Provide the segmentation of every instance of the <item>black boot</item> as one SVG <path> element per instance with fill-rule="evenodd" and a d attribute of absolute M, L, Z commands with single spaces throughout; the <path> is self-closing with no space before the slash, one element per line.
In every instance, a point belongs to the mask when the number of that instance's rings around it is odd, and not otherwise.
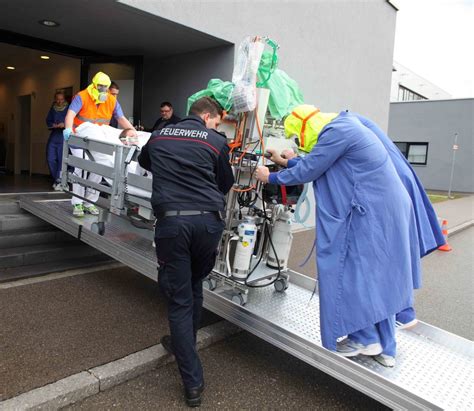
<path fill-rule="evenodd" d="M 163 346 L 168 353 L 174 355 L 173 347 L 172 346 L 171 336 L 169 335 L 164 335 L 160 340 L 161 345 Z"/>
<path fill-rule="evenodd" d="M 199 407 L 201 404 L 201 395 L 204 390 L 204 383 L 202 383 L 199 387 L 193 388 L 185 388 L 185 396 L 186 402 L 189 407 Z"/>

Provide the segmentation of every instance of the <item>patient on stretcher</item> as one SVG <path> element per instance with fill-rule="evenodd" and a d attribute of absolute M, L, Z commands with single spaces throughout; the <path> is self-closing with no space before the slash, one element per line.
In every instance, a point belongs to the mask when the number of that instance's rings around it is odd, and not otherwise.
<path fill-rule="evenodd" d="M 119 138 L 124 130 L 117 129 L 106 125 L 101 126 L 86 122 L 75 129 L 75 134 L 80 137 L 86 137 L 91 140 L 120 145 L 135 145 L 140 148 L 145 145 L 150 137 L 151 133 L 145 132 L 137 132 L 137 138 Z M 114 167 L 114 156 L 97 152 L 90 152 L 95 162 L 110 167 Z M 151 174 L 147 174 L 146 170 L 143 170 L 136 161 L 132 161 L 128 166 L 127 171 L 131 173 L 146 177 L 151 179 Z M 126 191 L 130 194 L 148 199 L 151 198 L 151 192 L 135 187 L 129 185 Z M 112 184 L 111 179 L 105 178 L 108 184 Z M 122 134 L 125 137 L 126 132 Z"/>

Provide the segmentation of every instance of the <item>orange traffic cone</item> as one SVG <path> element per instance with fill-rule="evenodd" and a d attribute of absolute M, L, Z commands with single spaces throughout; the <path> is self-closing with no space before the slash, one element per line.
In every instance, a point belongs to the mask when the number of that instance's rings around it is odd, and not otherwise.
<path fill-rule="evenodd" d="M 445 244 L 439 247 L 438 250 L 447 252 L 452 251 L 452 247 L 449 245 L 448 240 L 448 231 L 447 227 L 448 223 L 447 220 L 443 220 L 442 223 L 442 233 L 444 237 L 445 241 Z"/>

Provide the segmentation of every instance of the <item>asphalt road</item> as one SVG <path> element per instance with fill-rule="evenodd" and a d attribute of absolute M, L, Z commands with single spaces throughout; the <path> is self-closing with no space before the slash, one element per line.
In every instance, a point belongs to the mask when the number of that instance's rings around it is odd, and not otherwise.
<path fill-rule="evenodd" d="M 236 410 L 267 409 L 332 409 L 336 410 L 387 409 L 379 403 L 248 333 L 242 334 L 208 348 L 201 355 L 205 371 L 207 386 L 202 409 Z M 474 227 L 457 235 L 450 240 L 453 249 L 451 253 L 435 252 L 423 260 L 425 279 L 424 288 L 417 292 L 416 308 L 420 319 L 468 338 L 473 336 L 472 322 L 473 268 L 474 253 L 473 248 Z M 109 410 L 113 409 L 130 410 L 154 410 L 185 409 L 182 398 L 181 385 L 175 364 L 171 364 L 143 376 L 92 397 L 67 409 L 74 410 Z M 305 252 L 301 249 L 309 247 L 311 236 L 309 232 L 304 246 L 292 257 L 295 263 Z"/>
<path fill-rule="evenodd" d="M 387 408 L 334 379 L 255 337 L 247 333 L 242 334 L 215 345 L 201 352 L 201 357 L 205 371 L 206 387 L 202 409 L 217 410 L 268 410 L 272 409 L 287 410 L 361 410 L 365 409 L 378 410 Z M 72 410 L 169 410 L 189 409 L 184 405 L 181 384 L 175 364 L 170 364 L 88 399 L 65 409 Z"/>
<path fill-rule="evenodd" d="M 417 311 L 418 318 L 426 322 L 474 341 L 474 306 L 472 297 L 474 293 L 474 226 L 449 238 L 449 242 L 453 249 L 451 252 L 436 251 L 422 260 L 422 266 L 424 277 L 423 288 L 415 292 L 415 307 Z"/>
<path fill-rule="evenodd" d="M 156 283 L 127 268 L 121 268 L 31 284 L 0 290 L 0 401 L 87 369 L 109 362 L 158 343 L 161 336 L 168 332 L 164 299 L 158 295 Z M 203 326 L 220 319 L 208 311 L 204 316 Z"/>

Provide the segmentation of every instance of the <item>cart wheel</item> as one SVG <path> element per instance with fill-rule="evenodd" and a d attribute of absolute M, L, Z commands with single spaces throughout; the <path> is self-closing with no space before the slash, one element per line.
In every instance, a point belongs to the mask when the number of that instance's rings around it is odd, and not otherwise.
<path fill-rule="evenodd" d="M 207 278 L 203 280 L 203 288 L 213 291 L 217 288 L 217 282 L 215 279 L 209 278 Z"/>
<path fill-rule="evenodd" d="M 281 293 L 287 290 L 288 288 L 288 282 L 286 279 L 282 278 L 279 279 L 274 282 L 274 287 L 277 292 Z"/>
<path fill-rule="evenodd" d="M 242 294 L 240 293 L 232 295 L 231 300 L 233 302 L 242 306 L 244 306 L 246 302 L 246 300 Z"/>
<path fill-rule="evenodd" d="M 103 222 L 95 222 L 97 223 L 92 223 L 91 227 L 91 231 L 102 236 L 104 235 L 105 231 L 105 223 Z"/>

